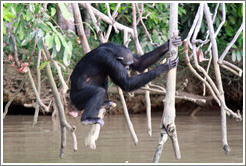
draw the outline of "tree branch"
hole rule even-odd
[[[81,15],[79,8],[78,3],[72,3],[72,6],[73,10],[76,23],[77,26],[76,26],[80,40],[81,40],[81,44],[85,55],[87,53],[91,50],[90,49],[84,30],[83,23]]]

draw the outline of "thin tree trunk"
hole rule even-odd
[[[163,102],[164,102],[164,108],[161,126],[161,132],[159,141],[154,158],[153,162],[159,162],[160,157],[163,146],[167,140],[167,135],[171,138],[176,158],[179,159],[181,158],[178,141],[175,122],[176,111],[175,108],[175,102],[176,80],[176,68],[174,68],[167,72],[167,87],[166,96]],[[172,43],[172,39],[178,36],[178,31],[177,27],[178,19],[178,3],[171,3],[170,6],[170,20],[169,27],[170,41],[169,45],[170,59],[173,60],[177,58],[178,49]]]

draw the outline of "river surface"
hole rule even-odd
[[[67,132],[67,145],[64,159],[59,159],[60,141],[60,128],[58,119],[53,119],[49,116],[40,116],[37,126],[32,126],[32,116],[20,115],[7,115],[3,122],[3,163],[126,163],[151,163],[153,159],[154,153],[159,140],[161,113],[155,113],[152,117],[152,122],[153,132],[152,137],[148,137],[146,118],[144,114],[138,114],[130,115],[133,124],[139,141],[136,147],[133,142],[123,115],[106,115],[104,118],[105,124],[101,129],[100,136],[96,143],[97,147],[95,151],[84,145],[84,141],[90,126],[81,126],[79,118],[66,117],[70,124],[77,126],[76,133],[78,144],[78,151],[74,153],[71,137]],[[172,147],[171,141],[169,138],[164,146],[160,160],[160,163],[243,163],[243,151],[244,143],[243,140],[243,122],[238,122],[233,119],[228,119],[228,142],[232,150],[227,156],[222,149],[221,137],[220,116],[215,115],[191,117],[184,115],[177,115],[176,122],[179,143],[182,159],[176,160]]]

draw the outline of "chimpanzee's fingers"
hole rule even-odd
[[[172,68],[176,67],[179,61],[179,57],[177,55],[177,58],[172,61],[171,62],[171,68]]]
[[[172,42],[175,46],[179,46],[181,43],[181,37],[179,36],[175,38]]]

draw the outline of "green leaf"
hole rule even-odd
[[[56,47],[53,47],[53,49],[52,53],[51,58],[55,58],[57,54],[57,52]]]
[[[48,49],[47,47],[48,50],[52,48],[53,46],[53,36],[48,35],[45,39],[45,44],[48,45]]]
[[[51,16],[53,17],[56,13],[56,9],[52,7],[51,10]]]
[[[44,31],[44,32],[49,33],[51,30],[48,26],[39,20],[38,22],[40,23],[37,24],[37,28],[38,27]]]
[[[72,53],[73,46],[71,41],[69,41],[68,44],[69,51]]]
[[[67,49],[69,49],[67,42],[66,42],[64,37],[61,33],[57,33],[57,34],[59,37],[63,46]]]
[[[24,39],[23,24],[22,21],[19,26],[19,39],[22,40]]]
[[[5,36],[6,32],[6,26],[4,22],[3,23],[3,33]]]
[[[240,16],[243,17],[244,12],[243,7],[243,5],[241,5],[241,12]]]
[[[24,46],[31,41],[34,37],[36,33],[36,30],[35,30],[32,32],[22,41],[21,46]]]
[[[70,62],[72,55],[72,43],[70,40],[68,43],[68,47],[65,48],[63,59],[63,63],[67,66],[71,63]]]
[[[37,32],[36,37],[38,38],[42,38],[44,35],[44,31],[43,33],[42,29],[38,29]]]
[[[234,17],[232,16],[227,17],[229,18],[230,22],[230,23],[235,24],[236,22]]]
[[[46,65],[51,61],[47,60],[45,61],[39,66],[39,70],[41,70],[45,68],[46,66]]]
[[[232,61],[235,62],[236,60],[236,55],[237,57],[235,50],[233,50],[232,53]]]
[[[37,45],[39,50],[42,50],[43,48],[43,43],[42,38],[37,38]]]
[[[70,21],[74,21],[73,15],[70,13],[64,3],[58,3],[59,8],[60,7],[62,14],[62,15],[66,20]]]
[[[65,49],[63,59],[63,63],[67,66],[69,66],[72,53],[71,55],[71,53],[66,47]]]
[[[35,15],[37,15],[39,11],[40,7],[39,9],[40,4],[39,3],[35,5],[35,12],[34,10]]]
[[[227,26],[225,27],[226,33],[228,36],[233,36],[233,28],[229,26]]]
[[[61,43],[58,36],[56,34],[54,39],[55,39],[56,50],[59,52],[61,48]]]
[[[51,22],[47,22],[46,24],[50,26],[54,32],[58,33],[58,32]]]
[[[237,50],[237,61],[240,62],[242,57],[239,50]]]

